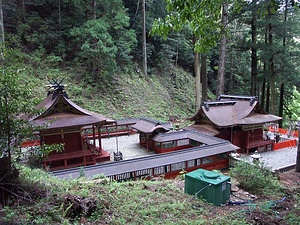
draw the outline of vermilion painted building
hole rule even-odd
[[[101,148],[101,139],[100,130],[105,125],[112,124],[116,121],[107,118],[100,114],[88,111],[80,107],[70,100],[64,90],[64,86],[56,83],[53,87],[53,91],[49,92],[46,98],[42,102],[37,105],[37,108],[43,110],[41,114],[30,119],[30,121],[36,128],[39,132],[40,141],[41,145],[46,144],[48,145],[62,143],[64,144],[64,151],[60,153],[53,152],[44,160],[44,167],[50,170],[89,165],[94,164],[98,162],[110,160],[110,155]],[[90,127],[91,134],[88,139],[83,129],[86,126]],[[96,147],[96,140],[100,143],[100,147]]]
[[[169,131],[172,130],[172,124],[169,122],[162,122],[148,118],[142,118],[136,122],[133,126],[131,127],[139,132],[140,145],[147,148],[148,149],[153,150],[154,144],[153,137],[158,134],[160,133],[164,133]]]
[[[220,95],[218,101],[204,102],[198,111],[190,120],[195,122],[194,124],[185,128],[198,131],[198,132],[218,137],[228,140],[233,144],[239,147],[241,152],[248,153],[260,149],[272,148],[273,140],[265,140],[263,136],[263,129],[265,124],[277,122],[283,118],[265,112],[260,106],[256,96],[246,96]]]
[[[178,163],[174,162],[170,168],[166,168],[165,171],[168,176],[174,175],[178,170],[183,169],[187,171],[191,171],[198,168],[213,169],[219,169],[228,168],[229,164],[229,154],[239,148],[226,140],[190,130],[173,131],[172,126],[169,122],[163,123],[158,121],[147,119],[142,119],[132,126],[132,128],[138,131],[140,135],[140,144],[148,149],[153,151],[158,154],[164,154],[171,153],[178,154],[179,159],[181,154],[185,154],[185,152],[195,151],[194,156],[189,160]]]

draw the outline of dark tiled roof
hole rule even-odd
[[[267,113],[262,110],[259,105],[256,97],[252,96],[229,96],[223,95],[220,97],[220,101],[212,102],[204,102],[197,113],[197,114],[192,117],[191,120],[198,120],[205,117],[214,125],[218,127],[228,127],[237,125],[241,125],[262,124],[269,122],[274,122],[282,119],[281,118]]]
[[[235,151],[239,148],[228,141],[221,140],[221,142],[213,145],[204,145],[182,150],[180,150],[168,153],[152,155],[135,159],[124,160],[115,162],[113,162],[86,167],[84,170],[87,177],[92,177],[98,174],[103,174],[106,176],[110,176],[134,171],[138,169],[141,170],[155,167],[172,164],[195,159],[223,153]],[[64,178],[68,179],[75,178],[79,177],[80,169],[71,169],[69,170],[51,172],[55,175],[60,178]]]
[[[132,126],[132,128],[144,133],[151,133],[158,129],[166,131],[170,131],[172,128],[172,124],[169,122],[162,122],[147,118],[141,118],[140,120],[136,122],[136,124]]]
[[[221,139],[206,135],[195,131],[189,130],[184,130],[182,131],[177,131],[165,133],[161,133],[152,138],[154,139],[153,140],[157,142],[163,142],[177,140],[184,139],[188,139],[196,141],[207,145],[211,145],[215,144],[220,143],[224,140],[222,139]]]
[[[209,135],[211,136],[215,136],[220,133],[220,131],[213,127],[214,126],[203,124],[193,124],[191,125],[190,125],[186,127],[184,127],[184,130],[193,130],[203,134]]]
[[[127,125],[134,124],[141,119],[139,118],[123,118],[125,119],[121,119],[115,120],[117,125]]]
[[[54,129],[66,127],[82,127],[88,125],[94,125],[101,124],[114,123],[114,120],[109,119],[100,114],[88,111],[75,104],[75,103],[65,97],[66,96],[59,94],[53,100],[51,95],[47,96],[47,98],[39,104],[38,103],[37,108],[41,109],[45,109],[41,114],[37,116],[30,119],[30,120],[34,126],[46,126],[46,129]]]

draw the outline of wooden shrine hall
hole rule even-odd
[[[282,118],[265,112],[259,105],[257,96],[252,96],[220,95],[217,101],[208,101],[203,103],[198,111],[190,120],[195,122],[194,124],[187,127],[184,129],[190,129],[198,131],[198,132],[225,139],[229,141],[240,148],[239,153],[248,153],[257,150],[261,151],[271,149],[274,142],[273,140],[264,139],[263,134],[264,125],[267,123],[273,123],[282,119]]]
[[[64,85],[56,82],[50,86],[50,89],[46,98],[36,106],[36,107],[42,111],[39,115],[30,119],[30,121],[39,133],[40,143],[41,145],[45,144],[49,145],[54,144],[63,144],[64,152],[52,152],[49,156],[44,159],[44,169],[51,170],[61,169],[79,166],[93,165],[99,162],[110,160],[110,156],[101,146],[101,139],[100,130],[104,125],[113,124],[116,122],[115,121],[104,117],[103,115],[86,110],[80,107],[70,100],[64,90]],[[89,126],[92,133],[88,139],[83,129],[83,128]],[[100,144],[96,147],[96,142]]]
[[[166,171],[166,176],[172,176],[176,173],[178,176],[178,171],[183,169],[189,171],[200,168],[213,170],[214,169],[221,169],[228,168],[229,164],[229,154],[239,149],[237,146],[233,145],[230,141],[204,134],[191,130],[173,130],[171,122],[162,122],[146,118],[142,118],[134,125],[131,127],[139,132],[140,141],[140,145],[160,155],[171,154],[186,154],[187,152],[194,151],[193,159],[178,163],[172,162],[171,164],[170,171]],[[205,156],[202,154],[206,152]]]
[[[171,123],[169,122],[161,122],[153,119],[147,118],[142,118],[136,122],[132,127],[133,129],[138,131],[140,135],[139,134],[139,139],[140,145],[149,149],[153,150],[154,144],[153,137],[158,134],[167,132],[173,129]]]

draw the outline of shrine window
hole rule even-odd
[[[228,154],[226,153],[220,153],[222,154],[218,154],[217,157],[218,160],[227,159],[228,158]]]
[[[162,144],[162,148],[165,149],[169,148],[176,147],[176,141],[170,141],[166,142],[163,142]]]
[[[165,172],[164,167],[165,166],[161,166],[159,167],[155,167],[154,170],[154,175],[163,174],[164,174],[164,170]]]
[[[195,160],[190,160],[188,161],[187,162],[187,166],[188,168],[196,166],[195,165]]]
[[[195,161],[195,166],[197,166],[201,165],[201,159],[197,159],[193,160]]]
[[[146,135],[144,134],[140,134],[140,139],[143,141],[147,140],[146,139]]]
[[[185,167],[185,162],[181,162],[179,163],[171,164],[171,171],[175,171],[184,169]]]
[[[208,164],[214,162],[214,161],[213,157],[204,157],[203,160],[203,164]]]
[[[184,139],[180,140],[177,140],[177,146],[184,146],[189,145],[189,139]]]
[[[161,148],[161,143],[159,142],[155,142],[155,146],[158,148]]]

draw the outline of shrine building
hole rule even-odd
[[[274,140],[264,138],[264,126],[269,123],[275,123],[283,118],[265,112],[260,106],[258,101],[258,97],[254,96],[220,95],[217,101],[208,101],[203,103],[197,113],[189,119],[195,123],[185,128],[186,129],[194,130],[204,134],[206,134],[228,140],[233,144],[240,148],[239,152],[248,154],[257,150],[262,151],[270,149],[271,151]]]
[[[44,159],[44,168],[48,170],[54,170],[80,166],[92,165],[101,162],[110,160],[110,155],[101,146],[101,138],[100,131],[103,126],[115,124],[115,121],[107,118],[100,114],[86,110],[77,105],[69,99],[64,89],[64,85],[57,83],[50,85],[50,89],[46,98],[36,106],[42,113],[29,119],[31,123],[39,133],[40,145],[63,144],[63,152],[58,152],[54,151]],[[88,126],[89,135],[85,134]],[[96,142],[100,144],[96,146]]]

